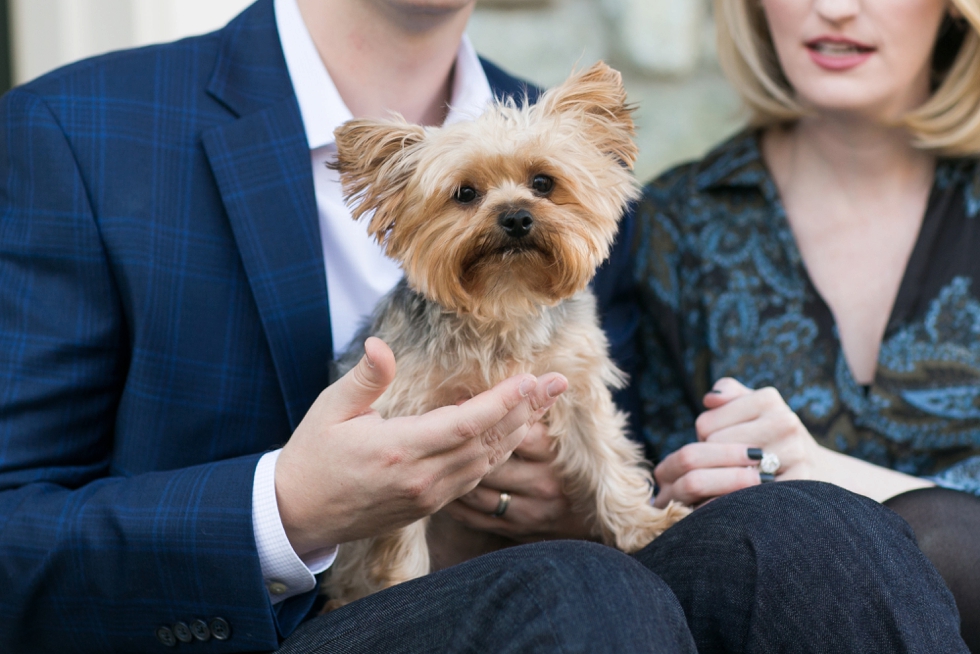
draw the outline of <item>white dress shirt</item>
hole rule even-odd
[[[339,94],[314,45],[295,0],[274,0],[277,27],[288,71],[298,102],[309,146],[326,274],[334,356],[346,350],[357,330],[371,314],[378,300],[395,286],[403,275],[399,265],[384,255],[380,247],[367,233],[366,220],[354,222],[343,200],[338,173],[327,168],[325,164],[337,155],[333,130],[353,117]],[[287,538],[279,515],[275,492],[274,473],[280,450],[266,453],[257,464],[253,484],[253,528],[263,576],[273,604],[315,588],[314,575],[327,569],[336,557],[336,547],[325,548],[301,558],[293,550]],[[445,124],[473,118],[481,114],[492,98],[492,92],[481,64],[469,40],[463,36],[455,64],[450,109]]]

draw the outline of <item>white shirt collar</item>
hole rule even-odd
[[[344,103],[318,53],[295,0],[275,0],[275,13],[278,31],[288,71],[298,102],[310,149],[316,149],[334,142],[333,130],[353,116]],[[492,91],[481,63],[468,37],[464,35],[460,44],[454,69],[453,90],[449,111],[444,125],[478,117],[492,99]]]

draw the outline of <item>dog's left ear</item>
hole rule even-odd
[[[561,114],[584,121],[583,136],[591,138],[601,151],[616,158],[632,169],[639,152],[634,141],[635,129],[631,115],[634,107],[628,104],[626,92],[619,72],[600,61],[585,71],[571,77],[560,85],[546,92],[538,102],[538,106],[546,113]]]
[[[334,131],[338,152],[337,161],[328,165],[340,173],[344,199],[351,208],[353,218],[357,220],[370,211],[375,211],[367,230],[384,246],[387,234],[392,229],[404,198],[407,183],[414,171],[417,147],[425,137],[424,128],[404,122],[399,116],[399,120],[383,121],[364,119],[350,120]]]

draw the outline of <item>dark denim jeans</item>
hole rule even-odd
[[[765,484],[712,501],[670,529],[636,556],[668,583],[683,607],[700,654],[731,652],[969,654],[959,634],[959,616],[952,596],[934,567],[918,548],[911,527],[895,513],[873,501],[828,484],[796,481]]]
[[[629,654],[635,652],[696,653],[679,604],[665,583],[629,556],[592,542],[556,541],[506,549],[372,595],[302,625],[284,644],[278,654],[343,653],[402,654],[487,652],[496,654],[548,652]]]
[[[304,624],[282,647],[281,654],[320,652],[464,653],[545,652],[690,653],[738,653],[865,653],[876,652],[968,654],[958,632],[958,614],[952,597],[932,565],[922,555],[907,524],[883,506],[830,485],[813,482],[785,482],[748,489],[714,501],[696,511],[632,558],[590,543],[551,542],[507,549],[385,591]]]

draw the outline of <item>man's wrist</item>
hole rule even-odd
[[[315,575],[332,565],[337,547],[329,547],[312,550],[301,557],[293,547],[286,534],[279,512],[275,480],[276,465],[281,449],[263,455],[256,467],[253,485],[253,530],[264,581],[269,594],[270,601],[274,604],[293,596],[307,592],[316,587]]]

